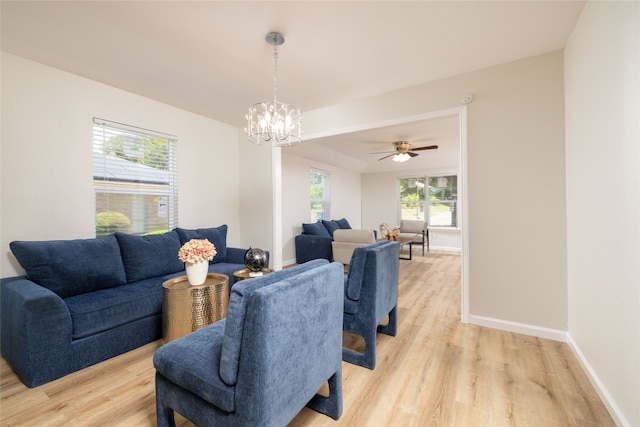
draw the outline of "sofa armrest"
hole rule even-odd
[[[72,361],[71,347],[72,333],[71,317],[65,302],[56,294],[22,276],[0,279],[0,345],[2,354],[25,384],[29,387],[35,387],[60,377],[69,373]]]
[[[302,234],[295,237],[296,264],[301,264],[314,259],[326,259],[329,261],[333,261],[332,244],[333,239],[331,237]]]
[[[244,257],[246,252],[248,249],[229,247],[227,247],[227,255],[226,262],[232,264],[240,264],[244,265],[245,263]],[[270,255],[268,251],[265,251],[266,256],[267,260],[265,267],[269,267]]]

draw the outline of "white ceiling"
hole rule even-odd
[[[243,128],[245,112],[250,104],[272,98],[272,48],[263,39],[270,30],[282,32],[286,41],[279,49],[278,76],[278,100],[299,106],[303,112],[475,70],[563,48],[584,5],[582,1],[215,1],[1,1],[1,24],[2,50]],[[446,119],[425,129],[394,127],[383,133],[368,132],[343,139],[332,138],[320,143],[332,149],[339,148],[357,170],[372,171],[384,164],[391,168],[399,166],[390,160],[379,162],[369,151],[385,151],[395,139],[406,139],[416,146],[438,144],[442,149],[424,152],[404,165],[429,156],[444,155],[447,137],[437,139]],[[375,141],[378,145],[373,150],[363,141]]]

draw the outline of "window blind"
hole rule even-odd
[[[171,135],[96,118],[93,120],[93,177],[95,200],[96,224],[96,236],[100,237],[119,231],[137,234],[159,233],[169,231],[177,226],[178,211],[177,170],[177,138]]]

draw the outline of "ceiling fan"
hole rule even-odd
[[[408,160],[411,158],[420,155],[414,151],[438,149],[438,145],[425,146],[421,147],[411,148],[411,144],[406,141],[396,141],[391,144],[395,147],[395,151],[385,152],[375,152],[369,154],[383,154],[392,153],[377,160],[382,160],[387,158],[393,156],[393,160],[397,162],[403,162]]]

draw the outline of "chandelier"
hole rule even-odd
[[[277,46],[284,44],[284,37],[279,32],[270,32],[264,37],[268,44],[274,46],[273,75],[273,101],[260,102],[251,106],[246,116],[247,126],[244,130],[248,136],[249,141],[256,144],[274,147],[292,146],[302,142],[301,133],[301,113],[299,109],[293,106],[277,100]]]

